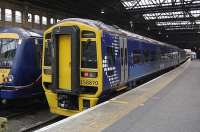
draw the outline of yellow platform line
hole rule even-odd
[[[116,91],[120,91],[126,89],[128,87],[126,86],[116,89]]]
[[[128,104],[128,102],[126,101],[112,100],[110,102],[118,103],[123,104]]]

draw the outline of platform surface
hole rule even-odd
[[[95,107],[89,109],[76,115],[60,121],[37,131],[40,132],[64,132],[68,131],[73,132],[83,132],[87,131],[91,132],[95,131],[114,132],[200,132],[200,61],[191,61],[193,62],[188,62],[173,70],[147,83],[121,95],[111,100],[105,102]]]

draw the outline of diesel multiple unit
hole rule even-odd
[[[66,116],[70,116],[84,110],[97,104],[99,100],[111,91],[125,88],[132,85],[135,81],[152,74],[178,65],[186,60],[185,51],[175,46],[160,42],[151,39],[110,26],[98,21],[89,20],[85,19],[71,18],[62,21],[45,31],[44,36],[43,56],[42,73],[42,82],[51,112]]]

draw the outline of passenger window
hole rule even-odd
[[[115,57],[114,48],[112,47],[107,47],[107,52],[108,62],[108,66],[112,66],[111,67],[115,65]]]
[[[156,51],[151,51],[150,57],[150,61],[156,61],[157,59]]]
[[[161,56],[160,57],[161,61],[165,61],[167,58],[167,53],[166,55],[165,51],[161,51]]]
[[[132,62],[133,64],[137,64],[141,63],[141,51],[139,50],[133,50],[132,55]]]
[[[89,41],[83,41],[82,44],[82,49],[81,54],[82,52],[81,61],[81,67],[84,68],[97,68],[97,55],[96,46],[96,42],[94,41],[87,40]]]
[[[149,51],[148,50],[144,50],[144,62],[148,62],[149,60]]]

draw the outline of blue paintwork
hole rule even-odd
[[[118,79],[113,83],[109,79],[114,77],[109,77],[107,73],[107,68],[111,67],[110,66],[106,64],[105,65],[106,61],[105,59],[107,55],[107,47],[113,47],[114,42],[116,47],[120,47],[120,44],[119,37],[123,37],[127,38],[128,59],[128,81],[123,83],[125,84],[130,83],[128,82],[134,81],[143,77],[159,71],[170,67],[176,65],[181,62],[185,60],[184,53],[183,54],[181,58],[180,57],[176,59],[170,59],[166,61],[159,60],[136,64],[132,64],[131,59],[131,54],[134,50],[138,49],[138,50],[142,51],[143,58],[144,60],[144,50],[147,50],[151,52],[153,51],[157,54],[162,53],[167,53],[171,51],[183,52],[185,52],[180,49],[176,47],[172,46],[161,45],[138,39],[133,37],[127,36],[123,34],[115,33],[107,31],[103,31],[102,36],[102,46],[103,72],[103,83],[104,93],[109,90],[114,89],[121,84],[123,85],[120,78],[121,78],[121,69],[120,54],[120,50],[119,48],[118,53],[119,54],[115,55],[115,60],[116,60],[114,65],[117,76]]]
[[[39,44],[38,46],[42,47],[42,35],[39,34],[35,36],[32,36],[32,34],[29,34],[29,31],[19,28],[10,28],[8,29],[4,29],[0,30],[0,32],[2,32],[17,33],[22,41],[18,46],[16,52],[16,54],[13,60],[13,64],[11,68],[10,75],[13,75],[14,79],[14,80],[8,83],[6,83],[0,84],[1,86],[0,95],[1,99],[14,99],[18,98],[31,97],[34,95],[42,94],[43,92],[42,86],[41,83],[41,79],[38,80],[40,81],[35,82],[41,74],[41,64],[38,63],[41,58],[37,52],[36,54],[36,47],[35,40],[37,37]]]
[[[102,55],[104,59],[106,55],[107,57],[107,47],[112,47],[113,42],[114,43],[118,43],[119,45],[119,36],[114,34],[112,34],[108,32],[103,32],[102,43]],[[114,57],[116,57],[115,60],[116,58],[115,64],[116,70],[116,74],[118,74],[120,78],[121,73],[120,69],[121,69],[120,55],[119,53]],[[104,77],[103,75],[104,79],[103,77],[104,83],[103,82],[104,86],[104,90],[107,90],[111,88],[112,87],[109,81],[109,77],[106,75],[105,68],[104,69]],[[120,82],[118,81],[119,82],[115,84],[117,84]]]

